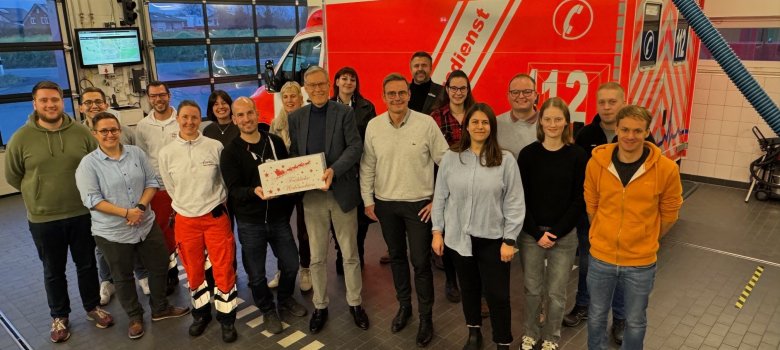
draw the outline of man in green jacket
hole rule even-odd
[[[94,253],[95,243],[91,233],[91,223],[89,210],[83,206],[75,181],[75,171],[81,159],[97,147],[97,142],[87,129],[80,126],[63,112],[63,91],[57,84],[49,81],[41,81],[32,90],[34,111],[30,115],[28,121],[11,137],[6,150],[5,176],[9,184],[21,192],[26,208],[30,231],[44,269],[44,281],[52,322],[51,341],[56,343],[65,341],[70,337],[68,316],[71,310],[67,289],[66,268],[68,249],[77,269],[79,291],[88,319],[95,321],[98,328],[108,328],[114,323],[111,315],[99,307],[99,285]]]

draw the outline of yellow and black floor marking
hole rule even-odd
[[[756,270],[754,271],[753,275],[743,290],[736,303],[735,302],[735,307],[741,309],[745,304],[747,299],[759,280],[760,277],[764,270],[764,266],[757,266]]]

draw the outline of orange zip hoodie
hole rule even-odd
[[[626,187],[624,187],[612,162],[612,155],[618,143],[605,144],[595,148],[587,165],[584,187],[584,197],[588,215],[592,217],[589,235],[591,255],[595,258],[610,264],[621,266],[644,266],[656,263],[659,244],[661,222],[671,223],[677,220],[679,210],[683,202],[681,181],[677,164],[661,154],[661,149],[649,142],[644,143],[651,151],[644,163],[636,172]]]

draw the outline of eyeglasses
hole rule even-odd
[[[406,90],[401,90],[403,91],[391,91],[385,92],[385,96],[390,99],[401,98],[406,98],[409,94],[410,93]]]
[[[149,99],[159,99],[167,97],[170,94],[166,93],[161,93],[157,94],[152,94],[148,95]]]
[[[311,83],[306,83],[305,86],[310,89],[313,90],[324,90],[328,88],[329,82],[325,81],[327,82]]]
[[[93,105],[97,105],[99,106],[105,104],[105,101],[99,99],[97,100],[87,100],[82,102],[85,106],[90,107]]]
[[[525,97],[531,97],[535,92],[535,90],[531,89],[525,89],[523,90],[509,90],[509,94],[513,97],[517,97],[521,94]]]
[[[117,128],[113,128],[109,129],[106,129],[94,130],[98,133],[103,136],[107,136],[110,132],[110,134],[115,135],[119,134],[121,130]]]
[[[467,86],[456,87],[454,86],[448,86],[447,88],[450,92],[455,93],[466,93],[468,88]]]

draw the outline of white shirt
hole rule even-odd
[[[207,214],[220,204],[225,202],[227,197],[226,187],[222,178],[219,164],[220,154],[223,149],[222,143],[216,140],[205,137],[200,134],[197,138],[189,142],[177,136],[175,141],[163,147],[159,154],[159,165],[160,175],[165,183],[168,193],[172,199],[172,207],[178,214],[188,217],[197,217]]]
[[[179,127],[176,119],[177,113],[174,108],[171,115],[168,119],[160,121],[155,118],[153,110],[144,118],[138,122],[135,132],[136,140],[136,145],[146,152],[150,162],[156,173],[158,182],[161,186],[161,190],[165,190],[166,185],[160,176],[160,171],[158,157],[160,150],[178,137]]]

